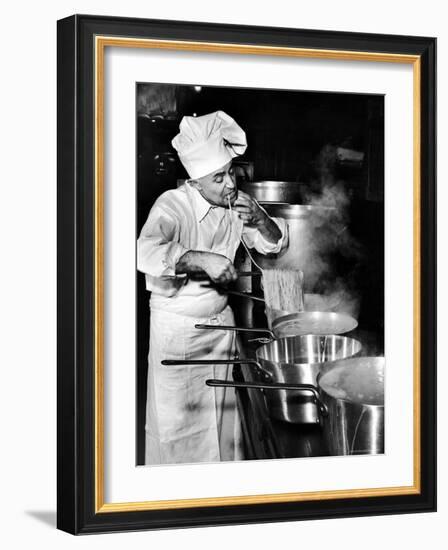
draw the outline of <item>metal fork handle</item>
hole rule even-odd
[[[232,295],[249,299],[260,302],[265,303],[265,299],[248,293],[234,290],[226,290],[225,293],[229,295]]]
[[[239,277],[244,276],[260,276],[262,275],[261,271],[237,271],[237,274]]]
[[[204,284],[201,284],[201,287],[214,289],[221,294],[239,296],[237,297],[242,297],[256,301],[260,302],[265,303],[265,299],[254,295],[250,293],[229,289],[213,283],[208,283]]]

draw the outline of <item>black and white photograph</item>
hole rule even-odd
[[[385,374],[384,341],[384,142],[384,95],[196,85],[157,82],[136,83],[136,404],[136,465],[145,466],[355,455],[380,455],[386,452],[384,441],[384,392]]]

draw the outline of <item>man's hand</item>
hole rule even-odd
[[[181,257],[176,265],[176,274],[185,273],[191,275],[195,275],[205,272],[212,282],[222,285],[227,285],[237,279],[237,273],[230,259],[220,254],[202,251],[188,251]]]
[[[233,209],[238,213],[239,217],[243,220],[244,224],[250,227],[259,227],[260,225],[264,225],[269,218],[252,197],[243,191],[238,191],[238,197],[233,206]]]
[[[277,243],[282,236],[282,233],[276,224],[264,211],[253,198],[246,193],[239,190],[238,197],[233,206],[234,209],[242,220],[245,226],[256,228],[263,236],[267,240],[273,243]]]
[[[204,269],[214,283],[225,285],[229,284],[237,279],[237,273],[230,259],[220,254],[212,253],[205,253],[208,255],[204,259],[204,263],[203,265]]]

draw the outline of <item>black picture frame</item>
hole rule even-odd
[[[218,525],[242,524],[435,511],[436,507],[436,172],[436,38],[279,28],[79,15],[58,21],[58,357],[57,412],[58,418],[57,527],[73,534]],[[96,407],[100,406],[95,389],[96,327],[95,309],[98,304],[95,293],[96,231],[97,223],[95,205],[95,40],[98,36],[226,44],[276,47],[413,56],[419,61],[420,87],[420,256],[420,396],[419,438],[420,476],[418,491],[408,494],[329,499],[164,509],[127,509],[110,511],[99,506],[96,460]]]

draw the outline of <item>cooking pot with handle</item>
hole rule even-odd
[[[255,353],[257,359],[248,359],[228,360],[227,364],[238,363],[247,363],[252,366],[251,373],[252,380],[264,382],[269,380],[275,383],[298,384],[310,384],[315,386],[317,382],[317,375],[326,368],[327,362],[350,357],[360,352],[361,348],[360,342],[352,338],[334,335],[326,336],[308,335],[278,339],[258,347]],[[304,392],[300,388],[295,391],[278,390],[265,392],[267,408],[270,416],[276,419],[291,423],[315,423],[319,417],[315,402],[310,396],[309,392]],[[198,327],[205,329],[234,330],[245,330],[233,327],[210,325],[199,325]],[[187,363],[176,362],[178,364],[206,364],[199,360],[192,359]],[[212,360],[206,360],[208,364],[219,364],[225,360],[217,361]],[[171,365],[176,364],[171,361],[163,363]]]
[[[296,384],[292,385],[266,382],[255,385],[250,383],[215,380],[207,380],[206,384],[213,387],[224,386],[231,386],[252,388],[257,387],[266,391],[294,391],[300,390],[311,393],[313,401],[317,404],[319,415],[316,422],[321,424],[325,440],[331,456],[345,455],[384,454],[384,357],[358,357],[329,363],[325,372],[318,376],[317,387],[309,384]]]

